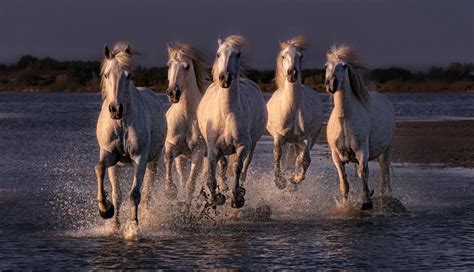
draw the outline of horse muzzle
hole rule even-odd
[[[338,82],[336,78],[335,78],[331,80],[326,80],[325,83],[327,92],[334,94],[336,91],[338,87]]]
[[[291,83],[295,83],[297,81],[298,75],[298,71],[295,69],[291,69],[287,71],[287,80]]]
[[[121,119],[123,114],[123,106],[122,104],[114,103],[113,104],[109,104],[109,112],[112,119],[117,120]]]
[[[233,79],[231,74],[229,73],[222,73],[219,75],[219,79],[220,85],[222,88],[229,88],[231,84]]]
[[[171,103],[178,103],[180,99],[181,95],[181,90],[177,87],[173,88],[175,89],[167,90],[167,92],[168,98]]]

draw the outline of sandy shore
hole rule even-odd
[[[474,121],[430,121],[418,122],[398,122],[395,137],[395,144],[393,154],[393,162],[423,163],[439,163],[451,166],[470,167],[474,167]],[[319,141],[326,142],[326,128],[324,125]]]

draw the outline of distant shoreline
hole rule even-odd
[[[100,89],[100,61],[60,61],[50,58],[44,58],[40,59],[26,54],[14,65],[0,65],[0,91],[29,93],[27,92],[59,92],[92,93]],[[435,93],[446,92],[459,93],[474,92],[474,63],[453,63],[445,67],[432,67],[424,72],[415,72],[399,67],[394,67],[371,69],[368,73],[376,85],[378,91],[386,93]],[[167,87],[167,67],[143,67],[137,66],[132,73],[132,79],[136,86],[145,86],[155,91],[164,91]],[[271,92],[277,90],[274,81],[274,70],[265,70],[247,69],[243,72],[247,77],[257,83],[263,92]],[[313,89],[321,92],[325,91],[325,69],[303,69],[301,77],[304,84]]]

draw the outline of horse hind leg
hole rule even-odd
[[[191,154],[191,158],[192,162],[189,176],[186,184],[187,198],[187,202],[190,204],[195,190],[196,181],[197,177],[202,166],[203,154],[200,152],[194,152]]]
[[[186,186],[186,177],[185,179],[186,173],[186,164],[187,158],[186,158],[183,156],[177,156],[175,159],[175,163],[177,174],[178,172],[179,180],[179,185],[182,189],[183,188]]]
[[[245,184],[248,172],[248,169],[251,162],[253,158],[254,151],[256,144],[257,143],[253,143],[251,148],[247,157],[244,161],[240,179],[241,185],[242,186]]]
[[[284,145],[284,141],[286,141],[281,137],[274,137],[274,145],[273,149],[274,161],[273,169],[274,175],[274,182],[276,187],[281,190],[285,188],[287,184],[286,180],[283,176],[281,170],[281,161],[283,152],[282,151],[282,146]]]
[[[225,156],[222,156],[218,161],[218,165],[219,171],[218,169],[219,177],[217,180],[219,192],[226,192],[228,189],[228,187],[226,183],[227,182],[227,178],[228,160]],[[232,163],[234,160],[233,156],[229,156],[229,159]]]
[[[143,200],[142,205],[144,209],[148,209],[151,201],[151,197],[152,193],[154,180],[156,172],[157,163],[156,160],[154,160],[147,163],[146,166],[145,174],[142,189],[142,193],[144,201]]]
[[[112,166],[116,164],[117,160],[115,155],[109,152],[104,150],[100,150],[100,157],[99,161],[95,167],[95,170],[98,183],[98,192],[97,197],[99,212],[100,216],[105,219],[109,219],[112,218],[115,212],[114,210],[114,206],[106,197],[104,186],[105,172],[107,168]]]
[[[391,185],[390,172],[390,161],[391,147],[389,147],[385,152],[378,157],[378,160],[380,168],[380,173],[379,184],[378,186],[380,191],[380,195],[385,195],[386,193],[390,195],[392,191]]]
[[[165,145],[165,152],[164,156],[165,168],[166,175],[165,176],[165,195],[168,199],[172,200],[176,199],[177,195],[177,188],[172,178],[172,167],[173,161],[177,154],[172,145]]]
[[[358,175],[361,180],[362,184],[362,203],[361,210],[368,210],[373,208],[373,206],[371,198],[371,193],[368,186],[369,171],[368,164],[368,151],[361,151],[356,154],[358,162],[357,171]]]

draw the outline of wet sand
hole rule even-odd
[[[426,121],[404,122],[397,122],[395,138],[395,144],[393,152],[393,161],[400,163],[441,164],[446,164],[447,166],[474,167],[474,120],[468,120],[464,121]],[[326,126],[324,126],[319,141],[321,143],[326,143]]]

